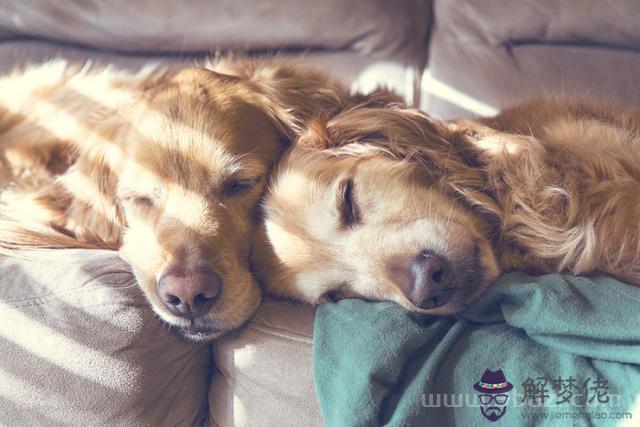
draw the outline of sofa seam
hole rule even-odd
[[[281,328],[274,328],[264,325],[260,325],[254,322],[247,324],[247,328],[251,329],[268,334],[293,341],[300,342],[307,344],[312,344],[312,336],[305,335],[298,333],[293,332],[289,330]],[[288,333],[283,333],[286,331]],[[263,326],[262,328],[259,326]]]

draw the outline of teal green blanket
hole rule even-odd
[[[393,303],[369,303],[357,300],[347,300],[319,307],[314,326],[314,375],[321,411],[328,426],[414,426],[617,425],[640,425],[640,289],[603,276],[589,278],[557,275],[535,277],[514,273],[503,276],[474,307],[456,318],[432,318],[415,316]]]

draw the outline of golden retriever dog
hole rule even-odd
[[[214,64],[215,71],[207,68],[165,69],[157,67],[130,74],[107,68],[79,69],[59,62],[17,72],[0,80],[0,157],[6,186],[0,207],[0,246],[9,250],[17,248],[115,248],[131,266],[144,294],[157,314],[189,339],[207,340],[240,326],[250,318],[261,300],[261,292],[249,269],[250,237],[258,221],[258,203],[273,165],[313,113],[343,108],[349,97],[344,89],[321,74],[301,66],[279,62],[243,62]]]
[[[253,261],[260,279],[266,283],[268,292],[313,303],[345,297],[395,301],[410,310],[437,315],[454,314],[469,306],[503,271],[522,270],[534,274],[565,272],[581,275],[604,272],[636,286],[640,281],[640,112],[593,104],[546,101],[523,105],[486,120],[444,123],[413,110],[398,108],[354,108],[329,119],[315,121],[278,167],[264,202],[264,222],[256,242]]]

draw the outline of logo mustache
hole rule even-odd
[[[502,413],[502,409],[497,407],[489,407],[485,409],[485,414],[488,415],[499,415]]]

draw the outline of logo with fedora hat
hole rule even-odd
[[[508,382],[502,370],[500,369],[493,371],[486,369],[479,382],[475,383],[472,387],[479,393],[480,407],[481,411],[484,417],[493,422],[498,420],[506,413],[508,396],[507,393],[513,388],[512,384]]]

